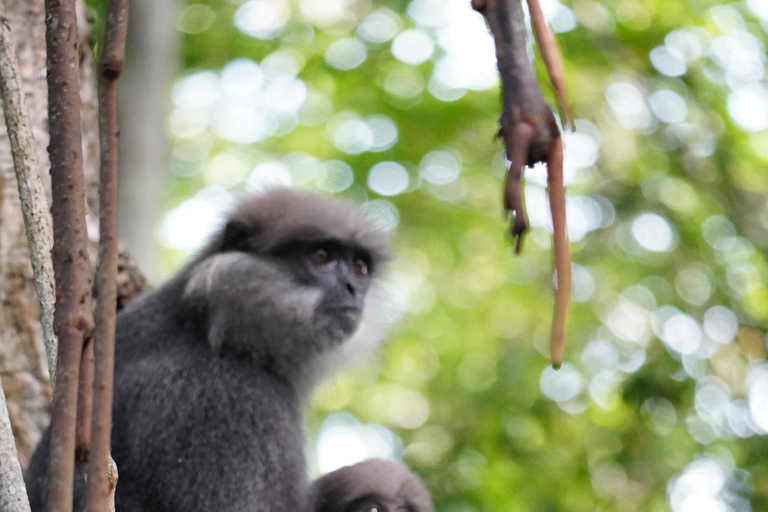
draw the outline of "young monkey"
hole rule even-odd
[[[336,470],[314,481],[311,487],[308,512],[434,512],[430,495],[420,479],[401,463],[377,459],[371,459],[366,461]]]

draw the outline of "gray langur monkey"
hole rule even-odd
[[[389,255],[389,241],[356,207],[329,197],[287,189],[275,189],[241,202],[210,242],[168,282],[131,302],[118,316],[116,328],[115,383],[113,413],[112,454],[120,473],[116,494],[116,511],[127,512],[294,512],[304,510],[308,483],[302,415],[303,403],[317,381],[343,361],[377,345],[380,337],[374,280]],[[32,458],[26,478],[33,512],[42,512],[45,503],[50,437],[47,432]],[[76,504],[81,503],[83,474],[76,475]]]
[[[311,487],[308,512],[434,512],[430,495],[420,479],[401,463],[377,459],[371,459],[366,461],[339,469],[327,474],[313,482]]]

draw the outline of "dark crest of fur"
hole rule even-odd
[[[368,249],[374,261],[385,262],[391,257],[389,239],[383,231],[375,227],[354,204],[329,196],[287,188],[275,188],[267,191],[260,195],[248,197],[240,202],[227,217],[228,229],[222,229],[201,252],[197,260],[219,252],[230,250],[248,250],[260,253],[265,253],[280,246],[284,242],[297,239],[306,240],[336,239]]]

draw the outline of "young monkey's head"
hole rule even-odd
[[[419,478],[400,463],[378,459],[372,459],[360,463],[345,467],[325,475],[314,482],[311,487],[309,512],[434,512],[430,495]]]

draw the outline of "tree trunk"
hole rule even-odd
[[[0,371],[7,396],[9,410],[22,467],[25,468],[30,454],[48,421],[50,396],[47,367],[29,256],[8,138],[4,124],[0,125]],[[7,18],[13,32],[25,95],[37,147],[38,159],[45,184],[49,186],[49,162],[46,148],[48,143],[44,8],[42,0],[4,0]],[[84,1],[78,0],[78,20],[80,48],[82,115],[84,166],[87,181],[89,233],[95,233],[97,214],[98,145],[97,100],[93,74],[90,41],[90,26],[85,17]]]
[[[168,105],[167,97],[178,59],[178,36],[176,31],[170,29],[174,24],[180,4],[179,0],[139,0],[132,2],[125,69],[119,85],[120,107],[120,146],[119,211],[119,234],[129,247],[139,266],[151,280],[157,278],[156,247],[152,229],[157,223],[165,180],[168,157],[167,139],[164,129]]]

